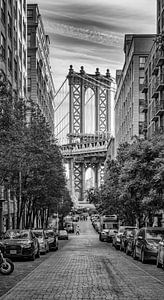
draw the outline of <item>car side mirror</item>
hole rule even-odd
[[[160,241],[159,244],[159,245],[164,246],[164,241]]]

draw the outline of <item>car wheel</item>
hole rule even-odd
[[[157,268],[160,268],[161,267],[161,263],[159,261],[159,255],[157,255],[157,259],[156,264]]]
[[[36,256],[38,258],[40,258],[40,250],[38,249]]]
[[[126,252],[125,250],[126,255],[129,255],[130,253],[128,248],[128,244],[126,247]]]
[[[34,252],[30,259],[32,261],[36,260],[35,259],[35,254]]]
[[[132,255],[134,260],[137,260],[136,249],[134,246],[133,253]]]
[[[144,265],[145,261],[145,253],[143,249],[141,252],[141,261]]]

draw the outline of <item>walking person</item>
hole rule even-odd
[[[79,235],[80,233],[80,229],[78,224],[76,227],[76,235]]]

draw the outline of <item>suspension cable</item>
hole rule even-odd
[[[69,92],[67,92],[67,93],[63,99],[59,104],[54,111],[54,114],[58,108],[62,105],[66,98],[69,94]]]
[[[60,124],[67,116],[69,113],[68,111],[67,114],[64,115],[64,116],[60,121],[55,127],[54,129],[56,129]]]
[[[69,125],[69,123],[68,123],[54,136],[58,136],[62,131],[63,133],[64,129],[66,129]]]
[[[67,80],[67,77],[65,80],[58,90],[54,96],[54,99],[56,97],[64,85]]]

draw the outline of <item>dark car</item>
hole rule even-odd
[[[63,240],[63,239],[67,239],[68,241],[68,234],[66,230],[59,230],[58,239]]]
[[[49,250],[58,250],[58,237],[56,233],[55,233],[53,229],[47,229],[46,228],[45,233],[47,237],[47,239],[49,246]]]
[[[17,258],[21,257],[26,258],[30,258],[31,260],[35,260],[35,257],[39,257],[40,255],[40,249],[38,240],[35,236],[31,230],[11,229],[13,230],[7,230],[2,240],[4,248],[3,251],[5,257],[12,258]]]
[[[38,240],[40,249],[40,253],[43,254],[47,254],[45,253],[49,252],[49,250],[48,237],[47,237],[45,232],[44,229],[36,229],[32,230],[32,231]]]
[[[162,239],[159,243],[158,247],[157,260],[156,264],[158,268],[161,267],[164,269],[164,239]]]
[[[128,233],[126,239],[126,246],[125,251],[127,255],[132,255],[134,250],[135,239],[137,235],[139,229],[133,229],[130,233],[129,231],[129,235]]]
[[[117,232],[115,232],[115,234],[113,236],[112,241],[112,245],[118,250],[120,249],[121,239],[122,236],[125,230],[131,226],[126,225],[128,226],[120,226]]]
[[[121,237],[120,246],[120,250],[126,252],[126,250],[129,238],[130,238],[133,233],[134,230],[137,230],[137,227],[133,226],[130,226],[125,228]]]
[[[142,263],[144,263],[148,260],[157,260],[158,246],[160,241],[163,240],[164,236],[164,228],[160,227],[149,227],[145,228],[141,228],[137,234],[135,241],[134,249],[133,253],[133,257],[134,259],[138,258],[140,259]]]
[[[109,229],[102,229],[104,230],[100,233],[102,234],[99,234],[99,240],[102,241],[107,242],[108,240],[108,235]]]

